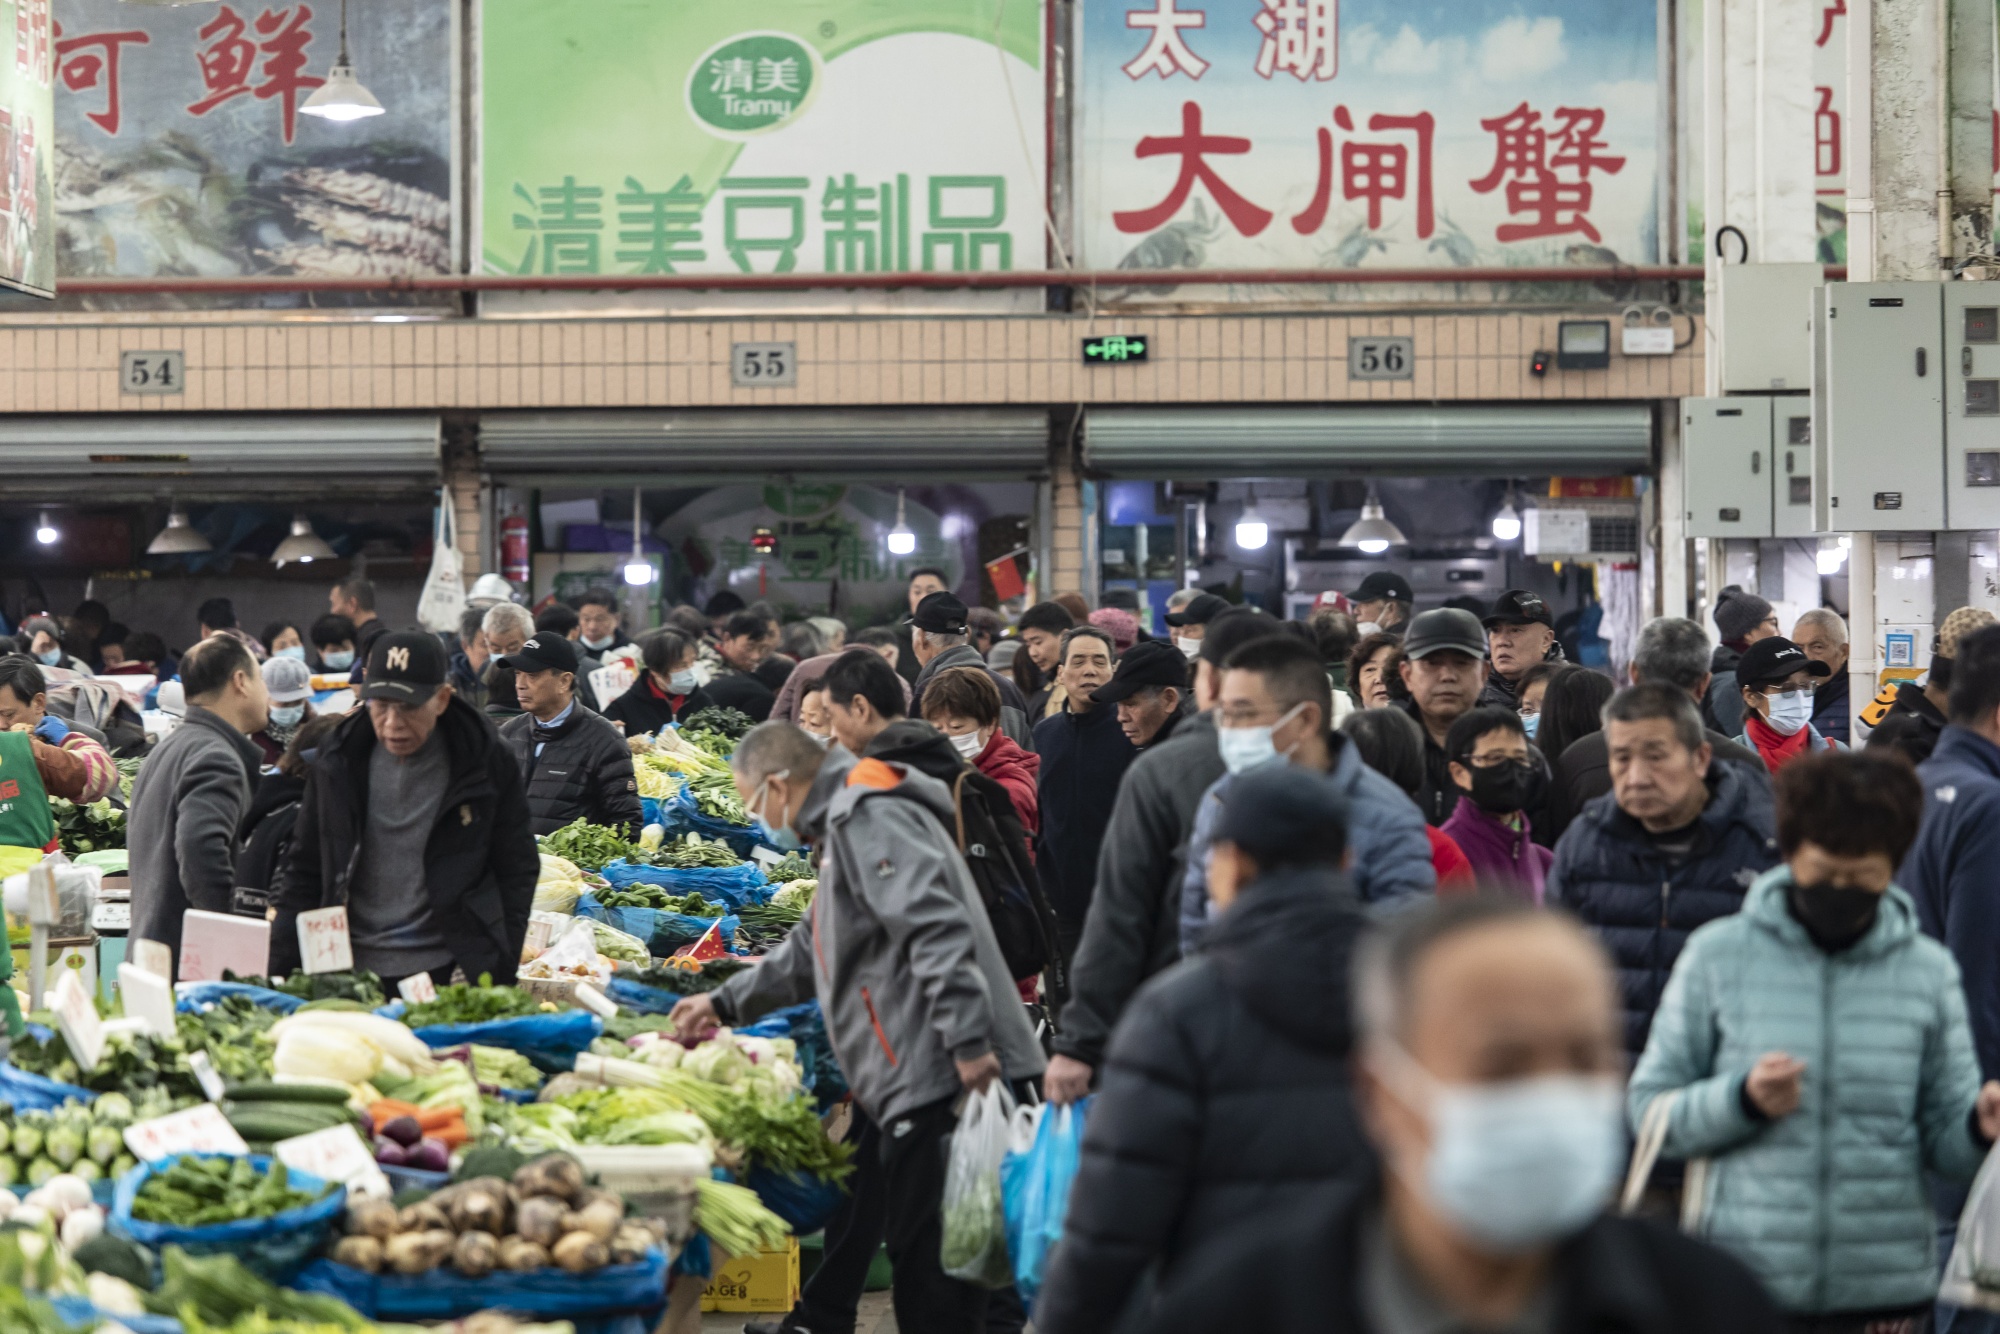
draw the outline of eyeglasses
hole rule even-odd
[[[1767,698],[1811,693],[1813,688],[1807,685],[1782,685],[1778,686],[1761,688],[1761,692]]]

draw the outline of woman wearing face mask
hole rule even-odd
[[[1536,804],[1545,786],[1545,770],[1528,742],[1522,720],[1513,709],[1489,705],[1469,712],[1453,723],[1445,740],[1451,775],[1466,799],[1459,800],[1441,830],[1462,849],[1480,885],[1539,903],[1553,852],[1535,843],[1526,809]]]
[[[312,703],[311,672],[302,659],[273,656],[262,665],[261,671],[270,699],[269,719],[265,727],[250,738],[263,753],[265,766],[277,764],[301,726],[316,715]]]
[[[1544,698],[1551,678],[1563,664],[1549,662],[1536,663],[1525,669],[1516,685],[1517,710],[1529,740],[1535,741],[1540,724]]]
[[[645,670],[635,684],[603,711],[606,717],[623,725],[626,736],[654,733],[714,704],[712,699],[697,683],[694,665],[698,649],[693,639],[681,630],[671,628],[654,631],[640,639]]]
[[[312,625],[310,635],[313,651],[318,658],[321,670],[328,673],[347,673],[356,666],[355,640],[357,632],[353,620],[343,615],[331,613],[320,617]]]
[[[27,643],[27,652],[41,667],[65,669],[87,674],[92,670],[80,659],[65,652],[62,645],[62,630],[54,619],[45,616],[29,618],[22,625],[20,635]]]
[[[1957,964],[1943,946],[1920,933],[1914,901],[1890,880],[1919,830],[1924,794],[1910,766],[1891,755],[1818,753],[1790,761],[1775,777],[1779,844],[1786,861],[1756,879],[1740,913],[1698,928],[1677,961],[1629,1090],[1628,1109],[1634,1126],[1667,1097],[1665,1157],[1712,1160],[1701,1210],[1704,1236],[1747,1261],[1798,1328],[1831,1333],[1926,1330],[1938,1284],[1934,1226],[1924,1174],[1969,1182],[2000,1130],[2000,1082],[1980,1082]]]
[[[1756,752],[1772,773],[1811,752],[1847,749],[1840,743],[1822,736],[1810,723],[1817,679],[1824,678],[1831,672],[1827,664],[1811,659],[1789,639],[1773,636],[1753,642],[1738,661],[1737,681],[1745,706],[1745,733],[1736,740]]]
[[[944,670],[926,685],[923,701],[923,718],[947,737],[961,758],[1005,788],[1031,845],[1039,828],[1037,777],[1041,758],[1020,747],[1000,731],[1001,696],[989,673],[969,666]]]
[[[295,624],[284,621],[276,621],[265,626],[262,638],[269,658],[288,657],[304,662],[306,655],[304,636]]]

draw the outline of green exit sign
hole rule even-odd
[[[1146,336],[1128,335],[1107,335],[1082,339],[1083,361],[1087,364],[1122,364],[1148,361],[1149,340]]]

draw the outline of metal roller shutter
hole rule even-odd
[[[480,427],[482,465],[499,481],[528,485],[611,482],[686,483],[772,475],[925,480],[1019,479],[1047,474],[1050,420],[1042,410],[859,410],[763,409],[747,410],[485,414]]]
[[[1266,408],[1091,409],[1086,415],[1083,459],[1088,469],[1111,476],[1198,479],[1332,475],[1579,475],[1632,473],[1651,466],[1654,413],[1646,404],[1526,404],[1518,405],[1354,405]]]
[[[113,417],[0,417],[0,496],[74,502],[141,500],[168,494],[202,500],[272,497],[339,499],[427,494],[439,484],[441,423],[436,416],[316,415],[124,415]]]

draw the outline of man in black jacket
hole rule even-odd
[[[1381,1164],[1362,1184],[1334,1183],[1291,1208],[1273,1208],[1246,1219],[1196,1265],[1165,1267],[1148,1334],[1237,1329],[1272,1334],[1398,1334],[1413,1330],[1507,1329],[1569,1334],[1768,1334],[1788,1327],[1750,1271],[1731,1256],[1659,1224],[1603,1214],[1626,1159],[1623,1071],[1612,979],[1601,952],[1574,924],[1513,898],[1450,899],[1395,919],[1383,936],[1364,942],[1355,961],[1358,1052],[1355,1098]],[[1053,1334],[1084,1327],[1047,1321],[1054,1281],[1037,1310],[1038,1328]],[[1085,1146],[1103,1122],[1094,1113]]]
[[[580,705],[576,697],[578,658],[573,641],[552,631],[538,631],[519,651],[501,660],[513,672],[523,713],[501,724],[500,733],[524,775],[533,834],[546,835],[580,818],[635,836],[642,819],[630,749],[614,724]]]
[[[1233,1235],[1277,1210],[1296,1208],[1332,1187],[1365,1181],[1374,1165],[1349,1092],[1348,956],[1368,921],[1339,867],[1346,847],[1346,809],[1332,782],[1314,773],[1274,763],[1240,777],[1217,829],[1208,882],[1218,917],[1201,954],[1160,976],[1142,990],[1116,1029],[1090,1117],[1064,1229],[1034,1315],[1041,1334],[1090,1334],[1119,1327],[1150,1330],[1171,1310],[1167,1294],[1184,1281],[1216,1282],[1215,1254],[1234,1249]],[[1134,1297],[1149,1267],[1159,1273],[1159,1298]],[[1225,1318],[1214,1329],[1256,1328]],[[1294,1275],[1278,1270],[1267,1281],[1289,1283]]]
[[[928,681],[942,671],[957,666],[975,667],[990,674],[1000,691],[1002,702],[1000,730],[1018,745],[1034,750],[1025,699],[1017,685],[1009,678],[993,670],[969,641],[968,609],[956,595],[944,591],[927,595],[909,617],[915,657],[921,666],[913,683],[909,713],[921,717],[923,692]]]
[[[1092,701],[1099,707],[1115,706],[1123,734],[1140,751],[1169,740],[1189,710],[1191,699],[1187,689],[1187,664],[1184,650],[1159,639],[1137,643],[1121,657],[1111,681],[1095,690]],[[1205,630],[1205,621],[1195,628]]]
[[[1441,608],[1423,613],[1408,624],[1400,671],[1410,696],[1400,704],[1422,727],[1425,737],[1425,783],[1417,798],[1428,824],[1439,827],[1451,816],[1461,792],[1452,776],[1444,744],[1452,723],[1476,706],[1486,679],[1486,637],[1480,622],[1470,612],[1457,608]]]
[[[327,738],[310,773],[272,932],[271,976],[284,976],[299,966],[298,914],[319,907],[345,903],[355,965],[394,981],[422,971],[447,981],[455,968],[474,980],[485,972],[502,984],[514,981],[540,865],[519,767],[489,722],[450,691],[442,646],[432,634],[406,632],[382,636],[374,648],[361,698],[366,706]]]
[[[1121,728],[1115,704],[1093,702],[1092,692],[1111,681],[1116,653],[1110,634],[1089,624],[1064,632],[1058,678],[1067,691],[1063,711],[1043,720],[1034,728],[1034,749],[1041,759],[1037,780],[1040,818],[1035,861],[1045,892],[1055,912],[1065,957],[1073,957],[1089,907],[1101,846],[1122,777],[1138,752]]]
[[[714,705],[740,711],[758,723],[768,719],[777,691],[759,675],[759,670],[777,647],[778,633],[776,622],[759,611],[745,610],[731,614],[720,631],[717,648],[727,667],[705,686]]]

